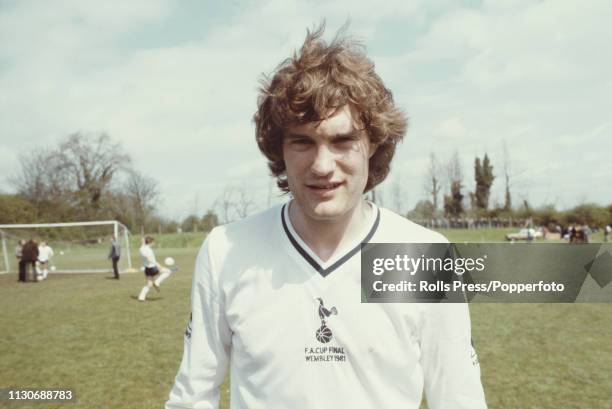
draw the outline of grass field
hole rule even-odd
[[[160,238],[159,259],[171,254],[182,269],[165,282],[160,293],[150,292],[150,302],[140,303],[135,299],[144,282],[141,273],[125,274],[119,281],[108,279],[109,274],[52,275],[49,280],[38,283],[17,284],[15,274],[0,275],[0,387],[69,387],[75,391],[77,402],[73,404],[23,404],[7,406],[18,408],[161,408],[174,379],[182,353],[183,333],[189,313],[189,295],[197,238],[186,240],[186,245],[175,237]],[[563,408],[612,409],[612,304],[472,304],[471,309],[474,342],[479,353],[484,387],[490,408]],[[481,241],[467,234],[459,238],[447,236],[455,241]],[[222,408],[228,408],[227,383],[223,387]],[[501,231],[479,231],[489,241]]]

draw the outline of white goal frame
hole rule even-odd
[[[6,244],[6,234],[3,230],[16,229],[23,229],[59,227],[101,226],[107,225],[112,225],[114,237],[119,240],[119,230],[121,226],[123,229],[123,240],[125,245],[128,265],[128,270],[132,270],[132,262],[130,250],[129,234],[130,233],[127,227],[118,221],[113,220],[109,221],[100,221],[78,222],[56,223],[21,224],[0,224],[0,232],[1,250],[4,256],[4,261],[5,270],[0,270],[0,274],[10,272],[9,257]],[[77,271],[73,271],[69,270],[56,272],[69,273],[76,272],[80,273],[95,272],[106,272],[111,270],[106,269],[102,270],[80,269]]]

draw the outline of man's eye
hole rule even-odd
[[[291,143],[295,145],[306,145],[311,144],[311,141],[307,139],[293,139]]]

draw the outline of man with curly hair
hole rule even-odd
[[[282,63],[269,78],[263,81],[255,117],[256,139],[281,190],[291,194],[288,202],[236,223],[215,228],[206,239],[197,258],[192,293],[192,312],[185,336],[185,352],[166,408],[217,408],[222,384],[229,366],[231,377],[231,408],[386,408],[419,408],[424,390],[430,409],[486,408],[477,359],[471,344],[469,312],[465,304],[361,304],[359,249],[362,242],[421,243],[446,243],[446,239],[364,199],[364,194],[386,179],[395,148],[406,132],[406,120],[360,45],[340,34],[329,44],[322,40],[323,27],[308,33],[301,50]]]

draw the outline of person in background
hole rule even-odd
[[[31,239],[25,243],[22,249],[22,261],[24,265],[25,281],[27,281],[27,270],[29,266],[32,273],[33,279],[36,283],[36,276],[37,278],[36,269],[36,263],[38,259],[38,246],[35,240]]]
[[[38,260],[39,264],[37,274],[38,272],[40,280],[44,280],[48,278],[50,261],[54,254],[53,249],[48,245],[47,241],[43,240],[38,248]]]
[[[118,268],[118,264],[120,257],[120,246],[117,240],[113,235],[110,239],[111,245],[110,250],[108,255],[108,259],[112,260],[112,266],[114,274],[114,279],[120,280]]]
[[[160,265],[157,261],[152,247],[154,243],[154,238],[150,236],[146,236],[143,241],[143,243],[139,250],[141,256],[143,261],[145,275],[148,283],[142,288],[138,298],[139,301],[145,301],[150,288],[153,287],[159,292],[161,283],[171,275],[171,270]]]
[[[18,277],[18,281],[21,282],[26,282],[26,266],[25,261],[22,260],[22,257],[23,247],[26,243],[24,239],[20,240],[15,248],[15,254],[18,264],[18,270],[19,272]]]

